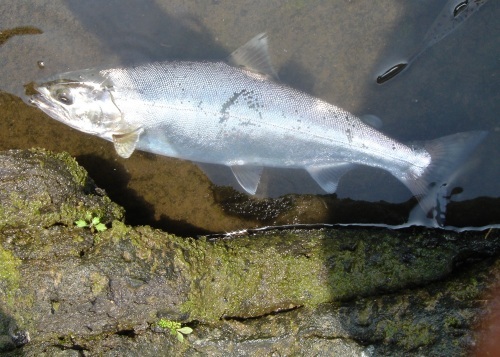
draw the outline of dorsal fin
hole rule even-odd
[[[231,65],[242,67],[248,70],[266,75],[278,80],[278,76],[271,63],[268,48],[267,33],[261,33],[236,50],[229,56],[228,61]]]

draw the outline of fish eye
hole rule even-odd
[[[73,99],[71,95],[67,92],[64,90],[59,90],[54,94],[56,94],[55,98],[60,102],[66,105],[70,105],[73,104]]]

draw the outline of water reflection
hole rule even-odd
[[[499,174],[498,83],[497,44],[499,5],[495,2],[488,3],[489,11],[479,12],[456,31],[456,35],[438,44],[400,79],[377,87],[372,77],[380,73],[379,64],[415,46],[435,18],[436,10],[444,5],[429,1],[406,3],[390,0],[375,4],[369,1],[295,2],[218,3],[214,2],[158,1],[145,3],[133,1],[86,2],[70,1],[64,7],[57,1],[28,6],[9,0],[11,12],[2,26],[13,28],[21,26],[20,19],[30,18],[30,25],[44,32],[40,36],[13,36],[0,49],[0,83],[3,90],[21,96],[23,84],[57,73],[96,66],[169,59],[220,59],[257,33],[267,30],[270,37],[271,55],[281,79],[288,84],[312,94],[358,115],[373,114],[383,119],[383,132],[403,142],[431,139],[458,132],[481,129],[491,131],[490,135],[463,166],[461,172],[442,195],[446,197],[446,224],[461,227],[500,223],[493,215],[500,192],[497,178]],[[190,163],[138,153],[128,160],[117,159],[110,143],[70,130],[6,95],[1,95],[1,149],[40,146],[57,151],[65,150],[78,157],[99,185],[127,209],[128,219],[134,223],[144,223],[169,230],[178,223],[178,234],[182,229],[218,232],[272,224],[303,223],[358,223],[399,225],[405,222],[416,202],[406,188],[385,172],[360,168],[344,176],[335,195],[325,195],[304,173],[267,170],[261,195],[277,197],[292,191],[310,195],[281,197],[277,201],[255,199],[224,188],[214,187],[201,171]],[[420,224],[435,224],[424,217],[418,217]],[[229,179],[219,172],[222,181],[232,184]],[[410,21],[414,15],[427,21]],[[462,192],[450,194],[460,186]],[[119,170],[102,169],[119,166]],[[45,62],[42,70],[39,61]]]

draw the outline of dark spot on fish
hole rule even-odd
[[[246,126],[255,126],[255,124],[254,124],[249,120],[248,120],[241,122],[241,124],[239,125]]]
[[[456,17],[467,8],[469,2],[470,1],[466,0],[460,3],[455,7],[453,12],[453,16]]]
[[[350,128],[349,128],[347,129],[346,130],[346,135],[349,142],[350,143],[352,143],[353,138],[353,134]]]
[[[235,92],[222,106],[220,112],[222,115],[219,121],[219,123],[221,123],[225,122],[228,118],[228,111],[231,106],[237,102],[238,98],[246,92],[245,88],[239,92]]]
[[[401,63],[392,67],[381,75],[377,77],[376,83],[380,84],[384,83],[387,81],[391,79],[395,76],[401,72],[407,67],[408,63]]]

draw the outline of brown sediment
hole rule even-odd
[[[16,27],[12,29],[0,30],[0,46],[2,45],[12,37],[14,36],[23,35],[34,35],[41,34],[44,32],[43,31],[35,27],[29,26],[22,26],[20,27]]]

